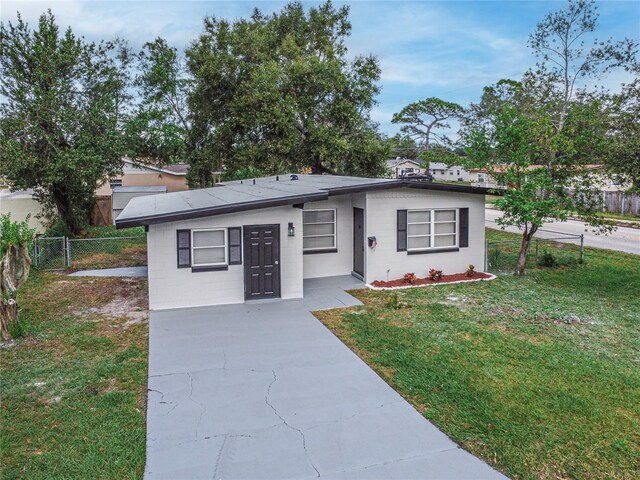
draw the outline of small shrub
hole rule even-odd
[[[414,272],[407,272],[403,277],[403,282],[406,283],[413,285],[415,282],[417,277],[416,276]]]
[[[467,269],[464,274],[465,276],[470,278],[475,276],[476,274],[475,267],[473,264],[469,264],[468,268]]]
[[[61,237],[63,236],[68,237],[72,237],[71,231],[67,225],[62,219],[58,218],[53,223],[46,231],[44,236],[49,237]]]
[[[443,271],[432,268],[431,267],[428,274],[428,278],[433,281],[438,281],[442,279],[443,275]]]
[[[397,292],[392,292],[389,299],[387,303],[387,308],[397,309],[407,308],[411,306],[405,301],[401,300],[400,301],[400,297]]]
[[[503,257],[502,253],[497,246],[489,251],[489,259],[488,257],[489,265],[494,269],[501,269],[503,261]]]
[[[537,264],[542,267],[546,267],[551,268],[557,266],[558,264],[556,257],[550,252],[546,250],[544,250],[537,260]]]

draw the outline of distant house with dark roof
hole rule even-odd
[[[113,191],[113,187],[150,187],[165,186],[167,192],[182,191],[188,189],[186,178],[189,164],[175,164],[160,166],[124,158],[123,161],[123,170],[122,174],[105,180],[105,183],[96,192],[97,195],[111,195]]]
[[[288,174],[240,181],[223,182],[211,188],[184,191],[133,198],[115,221],[118,228],[144,226],[147,230],[149,290],[150,308],[156,310],[184,307],[239,303],[249,300],[273,298],[296,299],[304,296],[303,281],[310,278],[352,275],[366,282],[398,279],[409,271],[425,277],[431,267],[450,273],[463,273],[471,263],[480,269],[484,264],[484,199],[487,189],[455,184],[443,184],[407,178],[387,179],[321,175]]]

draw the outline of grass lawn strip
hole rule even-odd
[[[145,423],[148,338],[146,280],[122,278],[74,278],[52,273],[35,272],[20,292],[19,299],[23,308],[21,316],[25,337],[13,345],[0,349],[2,435],[0,441],[2,456],[2,478],[142,478],[145,460]]]

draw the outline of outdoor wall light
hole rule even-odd
[[[289,222],[288,225],[288,236],[292,237],[295,236],[295,230],[293,222]]]

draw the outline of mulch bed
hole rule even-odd
[[[444,275],[441,280],[435,281],[428,278],[417,278],[413,284],[405,282],[403,279],[398,279],[390,281],[381,281],[377,280],[372,282],[371,286],[378,288],[386,288],[403,287],[427,285],[442,284],[465,281],[470,281],[495,278],[491,275],[483,272],[476,272],[473,277],[468,277],[463,273]]]

